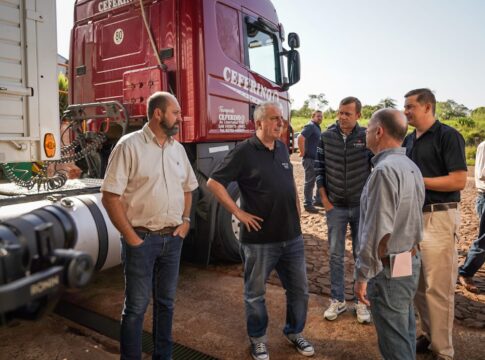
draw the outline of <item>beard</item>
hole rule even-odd
[[[167,120],[165,116],[163,116],[160,122],[160,126],[163,132],[169,137],[176,135],[179,131],[179,121],[176,121],[173,125],[172,127],[169,127]]]

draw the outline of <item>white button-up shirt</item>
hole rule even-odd
[[[476,187],[479,192],[484,193],[485,191],[485,141],[482,141],[477,148],[476,154],[475,165],[475,181]]]
[[[129,221],[133,227],[141,226],[152,230],[156,230],[171,226],[181,225],[184,208],[184,193],[195,190],[198,186],[196,178],[183,146],[174,139],[167,140],[162,147],[146,123],[141,130],[126,135],[121,138],[111,153],[101,190],[120,195]]]

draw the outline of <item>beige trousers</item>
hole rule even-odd
[[[430,349],[435,353],[451,359],[455,356],[452,341],[452,332],[454,317],[454,298],[458,269],[458,258],[455,241],[460,220],[460,214],[458,208],[449,210],[424,213],[424,238],[420,244],[422,264],[418,288],[415,298],[415,304],[418,312],[423,333],[431,342]]]

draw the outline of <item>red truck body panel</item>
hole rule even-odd
[[[248,65],[247,20],[262,18],[275,29],[280,29],[276,12],[270,0],[172,0],[144,1],[145,13],[158,51],[169,55],[163,59],[165,71],[159,66],[143,21],[138,0],[77,0],[75,8],[74,25],[71,35],[70,74],[70,104],[79,104],[113,100],[121,102],[127,110],[131,119],[139,124],[146,115],[146,102],[151,93],[159,90],[172,91],[179,100],[184,115],[178,140],[185,143],[196,143],[226,141],[239,141],[252,135],[255,128],[251,109],[261,101],[272,100],[281,102],[284,118],[289,120],[289,100],[287,92],[282,90],[283,64],[279,58],[275,60],[276,74],[274,79],[265,78]],[[283,50],[279,36],[274,35],[276,53]],[[287,122],[282,138],[286,138]]]

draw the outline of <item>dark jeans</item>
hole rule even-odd
[[[122,237],[122,260],[125,278],[125,299],[121,322],[121,335],[120,339],[121,359],[141,359],[142,347],[142,335],[144,315],[151,298],[153,296],[153,339],[154,349],[152,358],[168,360],[172,359],[172,322],[176,287],[178,278],[180,258],[183,240],[178,236],[165,235],[161,236],[141,232],[137,234],[145,241],[140,245],[136,247],[129,246]]]
[[[322,202],[317,187],[316,191],[314,200],[313,198],[313,191],[315,187],[316,178],[316,174],[314,168],[314,159],[308,158],[303,158],[302,163],[304,170],[305,179],[304,182],[304,206],[311,206],[315,200],[315,202]]]
[[[485,194],[479,194],[476,200],[476,204],[477,214],[479,215],[480,219],[479,231],[477,239],[471,244],[469,249],[467,255],[466,259],[463,265],[459,267],[459,275],[467,277],[473,277],[475,274],[485,262],[485,218],[484,214],[485,202]]]
[[[287,310],[286,315],[286,323],[283,331],[286,335],[291,334],[300,334],[303,330],[305,325],[309,298],[305,262],[303,237],[300,235],[294,240],[276,243],[260,244],[242,244],[241,249],[244,265],[244,296],[248,334],[252,342],[266,342],[266,332],[268,321],[268,316],[265,301],[266,282],[272,270],[276,270],[286,293]]]
[[[390,269],[387,265],[381,272],[368,282],[367,292],[371,307],[370,307],[377,333],[379,349],[383,358],[387,360],[407,360],[416,359],[415,347],[416,345],[416,328],[413,301],[417,288],[420,273],[421,261],[419,253],[412,257],[412,275],[403,277],[393,278],[390,277]]]
[[[331,298],[341,302],[345,300],[345,273],[344,264],[345,242],[347,229],[347,225],[350,224],[352,240],[352,247],[354,262],[357,257],[357,253],[359,244],[358,238],[358,234],[360,210],[360,206],[347,208],[341,207],[335,207],[326,213],[328,232],[330,267],[331,293]]]

